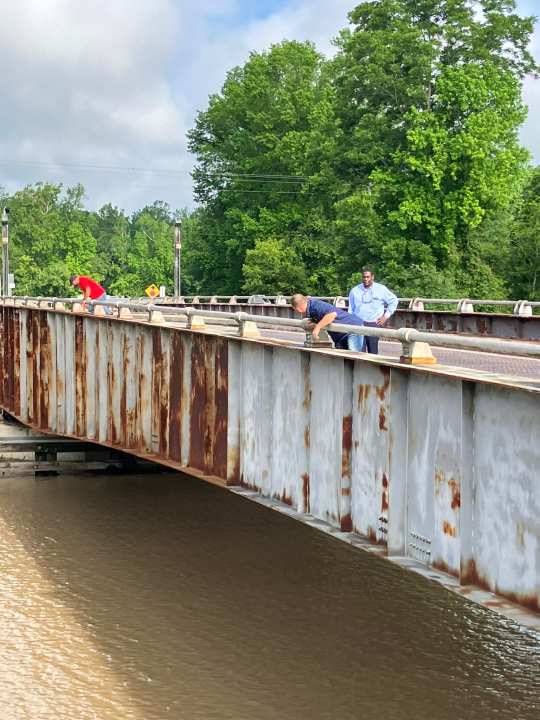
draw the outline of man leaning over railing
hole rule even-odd
[[[372,269],[365,266],[362,270],[362,282],[351,290],[349,296],[349,313],[362,320],[365,326],[378,327],[383,326],[395,311],[398,304],[398,297],[384,285],[374,282],[375,275]],[[349,350],[364,351],[374,354],[378,354],[378,346],[379,338],[374,336],[349,335]]]
[[[319,334],[322,329],[336,321],[341,324],[356,325],[363,325],[363,321],[346,311],[345,309],[334,306],[329,303],[318,298],[314,298],[297,293],[291,297],[291,305],[295,311],[306,316],[315,324],[312,330],[312,335],[315,340],[319,340]],[[349,349],[349,339],[354,336],[344,333],[328,331],[334,343],[335,349]]]

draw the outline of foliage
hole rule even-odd
[[[212,95],[188,135],[188,146],[195,155],[194,186],[197,209],[182,212],[182,293],[303,292],[314,294],[345,294],[357,280],[362,264],[374,265],[378,277],[402,296],[539,297],[540,174],[527,168],[527,154],[518,141],[517,132],[527,113],[520,98],[523,77],[538,71],[528,49],[534,19],[517,16],[515,0],[366,0],[350,11],[350,27],[339,34],[336,57],[327,61],[312,44],[286,40],[262,52],[253,52],[243,66],[231,69],[220,92]],[[172,291],[174,213],[166,203],[155,202],[129,216],[109,203],[94,213],[83,209],[84,188],[39,184],[1,198],[11,206],[12,260],[18,293],[64,295],[70,293],[69,274],[88,273],[103,282],[109,293],[140,296],[149,283],[165,284]]]

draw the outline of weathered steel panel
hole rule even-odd
[[[474,471],[476,487],[474,518],[473,557],[462,580],[485,586],[535,610],[540,610],[540,420],[538,397],[521,391],[492,387],[478,384],[475,391],[474,408]]]
[[[33,378],[32,387],[33,391],[31,400],[32,404],[32,420],[36,427],[41,427],[40,410],[41,406],[40,399],[40,395],[41,391],[39,382],[40,378],[40,362],[41,356],[40,341],[41,339],[39,317],[40,313],[36,310],[31,312],[31,334],[30,345],[33,358],[32,370],[33,374]],[[12,391],[13,380],[11,376],[10,385],[10,394]]]
[[[336,527],[341,526],[340,513],[342,461],[344,363],[343,359],[314,353],[310,357],[310,450],[309,465],[310,487],[310,513],[316,517],[324,520]]]
[[[213,343],[215,347],[215,408],[213,436],[212,475],[227,482],[227,448],[228,424],[228,339],[220,337],[213,337]]]
[[[136,424],[136,413],[137,397],[136,378],[138,377],[136,373],[136,363],[137,359],[136,350],[136,328],[134,324],[130,323],[123,324],[123,335],[122,364],[123,370],[121,390],[121,415],[123,439],[123,444],[125,448],[132,449],[137,449],[138,445],[138,436]]]
[[[66,412],[65,408],[66,402],[66,349],[65,340],[66,332],[65,328],[68,321],[67,316],[61,312],[53,316],[56,327],[56,345],[55,349],[56,363],[56,417],[54,431],[60,434],[66,433]]]
[[[93,439],[98,436],[98,381],[99,332],[99,321],[96,319],[89,319],[85,326],[85,345],[86,365],[85,388],[86,400],[85,404],[86,410],[85,422],[86,430],[86,438]]]
[[[110,335],[109,329],[111,322],[102,320],[98,322],[97,347],[97,401],[98,415],[97,436],[100,442],[107,442],[109,439],[109,406],[110,402],[109,393],[109,355],[110,349],[109,345]]]
[[[461,483],[461,453],[462,411],[461,382],[430,375],[414,374],[409,381],[408,523],[408,553],[419,560],[433,565],[445,571],[459,576],[460,566],[459,519]]]
[[[75,342],[75,316],[65,315],[64,335],[65,353],[65,432],[70,435],[74,435],[76,431],[75,426],[76,382]]]
[[[274,433],[270,463],[270,473],[268,485],[268,494],[303,512],[309,512],[309,358],[307,354],[277,348],[273,350],[272,365],[272,416],[270,426]],[[306,388],[308,395],[306,399]]]
[[[193,335],[191,351],[190,423],[190,442],[189,465],[226,481],[227,463],[227,409],[228,367],[227,340],[215,336]]]
[[[389,554],[406,556],[407,542],[407,476],[408,454],[408,410],[409,374],[399,369],[390,369],[389,404],[389,455],[388,460],[389,466],[387,496],[386,501],[388,505],[387,540],[387,549]],[[381,507],[384,502],[381,496]]]
[[[87,394],[87,373],[89,362],[87,350],[88,350],[86,335],[86,329],[90,323],[81,316],[75,317],[75,426],[75,434],[80,437],[86,436],[86,424],[87,410],[86,406]]]
[[[143,452],[152,453],[152,337],[150,329],[139,325],[137,329],[136,343],[137,371],[138,380],[137,385],[136,412],[138,435],[137,447]]]
[[[19,399],[20,411],[19,416],[22,422],[28,422],[27,384],[27,376],[28,372],[27,363],[26,343],[27,339],[27,325],[28,311],[21,309],[19,312],[19,353],[20,371],[19,394]],[[3,404],[2,396],[3,388],[0,388],[0,404]],[[0,348],[0,353],[2,352],[2,348]],[[2,386],[5,384],[2,381]]]
[[[341,475],[341,483],[339,503],[340,507],[339,514],[341,531],[346,532],[353,531],[352,510],[352,464],[353,442],[353,420],[354,416],[353,403],[354,362],[345,361],[344,366],[343,399],[342,442]]]
[[[256,343],[242,343],[241,372],[241,405],[242,409],[240,435],[240,484],[255,489],[268,491],[270,487],[270,471],[272,440],[272,349]]]
[[[390,463],[391,431],[390,420],[390,369],[379,365],[359,361],[355,363],[354,378],[353,452],[352,459],[352,526],[354,531],[366,536],[377,542],[386,543],[388,530],[388,510],[391,490]]]
[[[171,337],[170,360],[170,379],[169,377],[170,395],[169,432],[169,455],[171,459],[177,462],[181,462],[182,452],[181,421],[183,408],[182,403],[183,367],[184,367],[183,354],[182,335],[178,332],[173,332]]]
[[[57,377],[56,349],[57,345],[56,324],[54,315],[47,313],[43,313],[48,329],[48,344],[47,361],[49,377],[48,380],[48,403],[47,426],[52,432],[56,432],[57,424]]]
[[[181,439],[181,464],[185,466],[189,465],[190,444],[191,408],[190,404],[191,388],[191,369],[192,343],[193,333],[181,333],[182,351],[182,358],[183,362],[182,371],[181,400],[181,427],[180,431]]]
[[[170,329],[152,328],[152,356],[153,361],[152,370],[152,447],[155,454],[164,458],[168,457],[168,443],[169,437],[168,416],[169,368],[169,357]]]
[[[228,374],[229,378],[228,401],[227,442],[227,485],[236,485],[240,484],[240,460],[241,454],[240,441],[242,406],[241,407],[242,389],[241,373],[242,369],[242,343],[231,341],[228,344]]]
[[[122,443],[123,435],[121,409],[121,405],[123,378],[123,329],[121,323],[110,322],[108,327],[109,333],[108,376],[108,387],[109,411],[108,424],[109,428],[108,435],[109,441],[114,445],[118,445]]]

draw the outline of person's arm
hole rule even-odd
[[[385,307],[385,311],[381,317],[377,321],[377,325],[381,326],[385,324],[397,308],[398,304],[398,299],[396,295],[391,291],[387,288],[383,286],[384,287],[383,298],[383,302]]]
[[[337,316],[337,312],[329,312],[320,319],[317,323],[313,329],[312,333],[315,339],[318,340],[320,331],[325,327],[333,323]]]
[[[349,294],[349,299],[348,312],[352,314],[356,314],[356,300],[355,295],[354,288],[352,288]]]

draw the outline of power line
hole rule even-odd
[[[0,163],[0,167],[10,167],[14,165],[28,166],[48,168],[56,168],[79,169],[120,172],[128,172],[177,175],[192,175],[194,171],[198,175],[210,178],[242,178],[256,180],[292,181],[297,182],[312,179],[312,176],[303,175],[287,174],[243,173],[237,173],[226,171],[220,172],[205,172],[197,169],[193,171],[187,170],[180,170],[161,168],[144,168],[132,166],[102,165],[83,163],[79,164],[55,162],[23,161],[17,161],[13,161]]]

